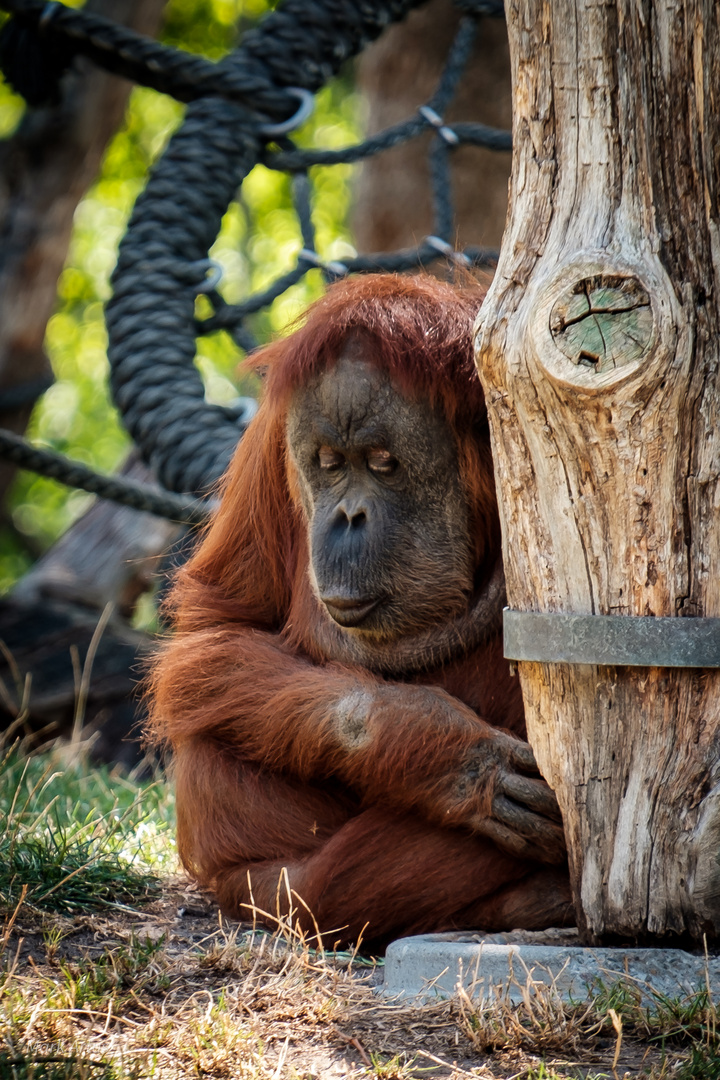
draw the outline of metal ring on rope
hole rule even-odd
[[[206,294],[215,289],[220,283],[223,277],[224,270],[221,264],[210,258],[204,260],[200,260],[196,265],[203,272],[209,275],[196,286],[196,292],[200,294]]]
[[[41,29],[45,28],[59,12],[62,9],[63,5],[56,0],[50,0],[45,6],[38,20],[38,24]]]
[[[285,92],[300,99],[300,104],[295,114],[285,121],[280,123],[260,125],[258,130],[265,138],[274,139],[288,134],[304,124],[311,117],[315,103],[314,95],[308,91],[298,87],[287,87]]]

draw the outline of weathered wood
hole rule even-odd
[[[75,605],[46,600],[42,603],[24,603],[12,598],[0,599],[0,731],[12,726],[13,733],[39,742],[70,734],[75,726],[82,675],[100,615]],[[83,713],[82,739],[90,741],[90,755],[97,760],[134,767],[142,760],[139,724],[143,715],[137,691],[143,663],[152,646],[149,638],[117,620],[109,625],[97,642]]]
[[[402,22],[388,29],[360,58],[357,81],[368,106],[368,134],[412,117],[435,91],[461,16],[452,0],[432,0]],[[414,245],[434,230],[427,154],[432,134],[424,136],[374,157],[363,165],[356,187],[353,226],[358,249],[367,253]],[[505,220],[511,154],[467,146],[452,152],[452,171],[458,247],[476,243],[498,248]],[[446,117],[448,122],[472,120],[508,130],[512,120],[509,61],[506,29],[501,18],[483,18],[480,23],[473,55]]]
[[[498,271],[479,320],[478,360],[489,406],[502,519],[509,605],[524,611],[683,617],[720,615],[720,399],[717,368],[720,357],[720,24],[713,0],[509,0],[507,7],[514,91],[514,152],[509,215]],[[523,663],[519,665],[531,742],[563,809],[579,923],[588,941],[720,934],[720,671]]]
[[[28,111],[14,136],[0,144],[0,385],[0,424],[18,433],[24,429],[36,398],[52,380],[43,346],[46,324],[56,303],[57,280],[67,255],[75,208],[97,174],[106,145],[121,121],[131,85],[80,60],[64,80],[60,104]],[[0,728],[15,719],[27,673],[31,676],[27,723],[35,729],[49,725],[55,734],[72,726],[77,692],[72,646],[82,664],[104,604],[114,602],[118,615],[129,614],[148,581],[149,565],[165,546],[168,523],[98,502],[39,562],[17,587],[15,595],[0,603],[0,637],[9,653],[0,662],[0,676],[7,691],[0,701]],[[135,764],[141,755],[137,738],[128,738],[136,718],[137,659],[148,639],[131,631],[119,616],[102,637],[94,665],[85,718],[95,731],[94,753],[101,759]],[[152,36],[159,27],[166,0],[88,0],[87,9]],[[14,476],[16,466],[0,461],[0,498]],[[20,673],[19,691],[9,654]]]

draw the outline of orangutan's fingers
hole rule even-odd
[[[511,766],[524,770],[524,771],[537,773],[539,771],[533,751],[529,744],[520,740],[513,739],[510,748],[509,758]]]
[[[497,796],[493,799],[492,810],[492,819],[518,837],[522,838],[532,851],[532,857],[546,863],[556,864],[564,861],[566,854],[564,834],[561,827],[548,819],[524,808],[503,796]]]
[[[550,787],[542,780],[511,773],[502,776],[498,781],[497,787],[500,794],[504,795],[530,809],[555,821],[562,821],[560,811],[555,795]]]
[[[475,831],[488,838],[503,850],[510,854],[523,859],[550,864],[560,864],[565,861],[565,848],[558,843],[557,837],[553,837],[551,844],[516,832],[511,828],[493,818],[486,818],[478,821],[475,826]]]

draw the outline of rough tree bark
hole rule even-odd
[[[714,0],[507,0],[514,97],[514,150],[509,217],[498,271],[479,320],[478,361],[489,404],[502,517],[509,606],[522,611],[681,617],[720,616],[720,395],[718,383],[720,352],[720,10]],[[589,941],[720,935],[720,670],[520,663],[530,737],[542,770],[557,793],[565,820],[580,927]]]

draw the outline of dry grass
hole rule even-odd
[[[606,990],[581,1006],[569,1007],[552,988],[526,980],[522,1003],[513,1006],[506,995],[481,1005],[464,992],[455,999],[415,1007],[377,995],[382,970],[353,955],[316,952],[286,924],[273,935],[220,920],[211,902],[188,885],[169,884],[166,897],[142,911],[69,918],[19,909],[6,923],[0,942],[4,947],[4,969],[0,979],[0,1077],[41,1080],[119,1080],[186,1077],[250,1080],[322,1077],[486,1077],[540,1080],[580,1076],[713,1077],[714,1010],[707,1001],[674,1016],[674,1033],[666,1015],[661,1039],[659,1025],[631,994],[621,1003]],[[690,1038],[690,1051],[669,1045],[680,1033]]]
[[[397,1080],[419,1077],[557,1080],[561,1078],[646,1076],[652,1080],[720,1080],[716,1009],[707,991],[680,1002],[658,998],[649,1010],[633,986],[600,986],[587,1002],[569,1007],[552,986],[535,983],[530,972],[518,979],[523,1001],[514,1005],[506,994],[484,1003],[462,989],[455,999],[417,1006],[378,995],[383,968],[357,955],[317,951],[287,922],[272,936],[250,925],[222,921],[213,902],[184,881],[167,877],[173,862],[171,793],[164,784],[146,783],[93,767],[56,749],[48,755],[27,757],[15,750],[3,757],[0,777],[0,941],[0,1080],[161,1080],[190,1077],[224,1080],[287,1080],[316,1077],[374,1077]]]

